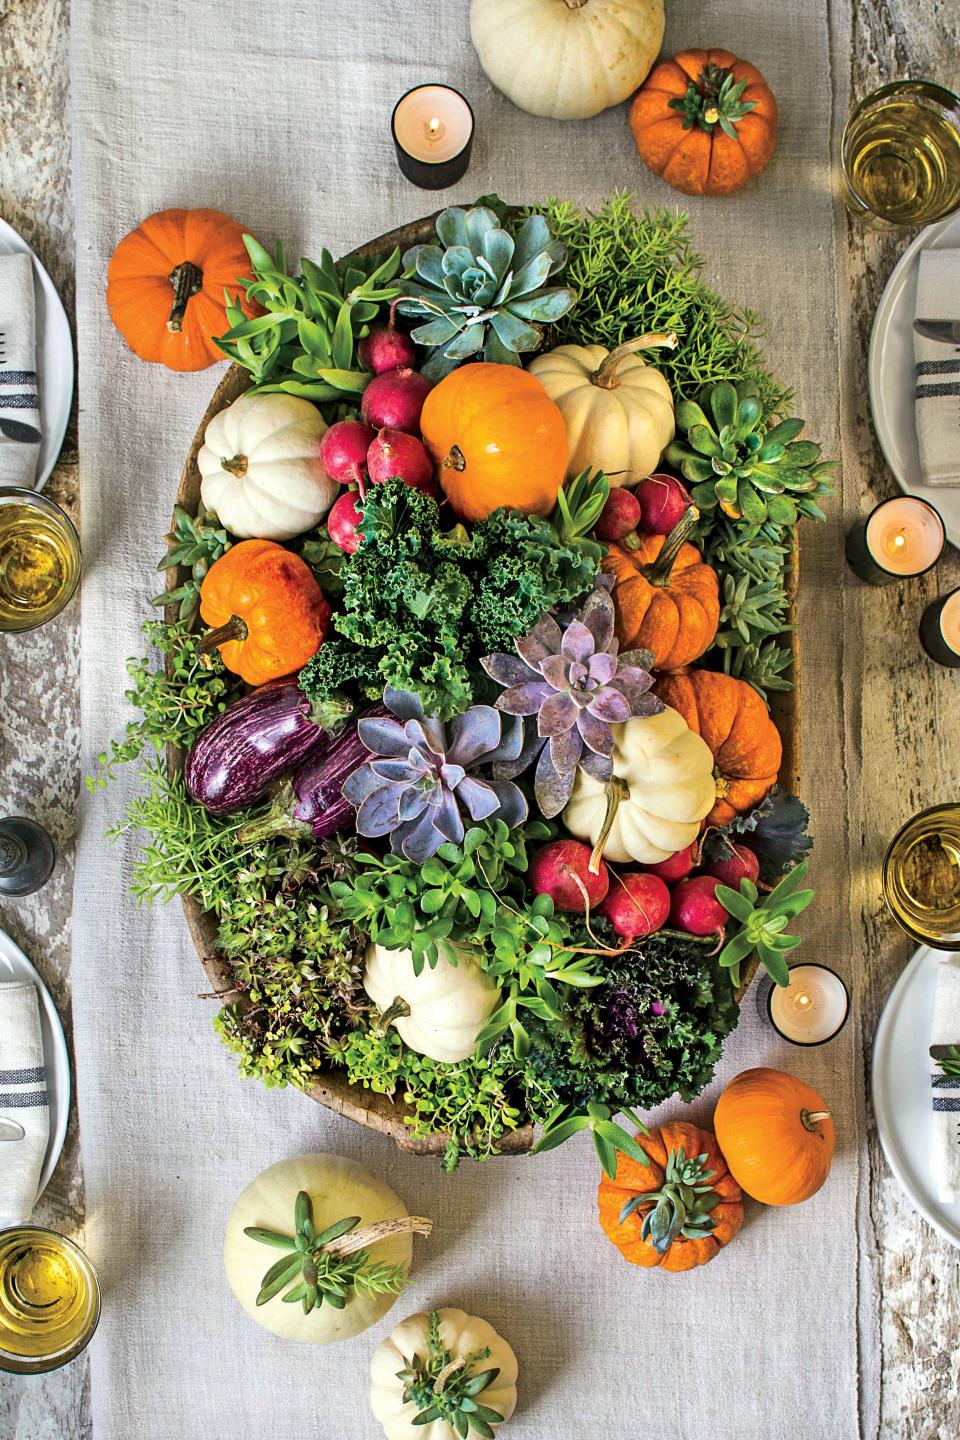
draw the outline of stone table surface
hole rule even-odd
[[[951,550],[936,572],[914,583],[877,590],[847,585],[840,591],[836,616],[843,647],[858,647],[863,685],[839,698],[854,761],[847,781],[850,853],[873,865],[878,848],[909,813],[960,793],[960,674],[916,663],[916,620],[927,601],[960,581],[960,557]],[[0,813],[31,813],[51,830],[60,856],[55,876],[38,897],[0,903],[0,925],[36,960],[70,1032],[70,917],[75,803],[81,781],[78,756],[78,600],[58,620],[28,636],[0,638]],[[960,1433],[960,1371],[953,1348],[960,1323],[960,1255],[918,1217],[887,1167],[868,1111],[869,1202],[872,1252],[882,1301],[877,1323],[883,1375],[880,1436],[887,1440],[954,1440]],[[0,214],[30,242],[56,282],[69,312],[73,298],[73,226],[68,119],[68,8],[66,0],[0,0]],[[870,426],[865,360],[873,315],[884,284],[910,234],[867,231],[851,224],[837,282],[849,326],[841,356],[840,385],[846,432],[857,452],[849,471],[868,477],[859,494],[844,496],[853,514],[895,491]],[[857,97],[889,79],[926,75],[960,89],[956,0],[835,0],[853,9],[853,52],[834,63],[851,65],[851,92]],[[41,1380],[0,1376],[0,1440],[87,1440],[90,1435],[88,1367],[84,1359]],[[867,976],[861,999],[864,1044],[868,1046],[886,995],[913,947],[893,926],[874,895],[864,892],[859,913]],[[62,1160],[35,1219],[82,1238],[84,1205],[77,1117],[73,1114]],[[79,502],[75,417],[47,493],[77,519]],[[808,771],[804,787],[817,784]]]

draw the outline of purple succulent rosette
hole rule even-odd
[[[383,702],[393,716],[362,718],[357,726],[360,739],[374,757],[358,768],[344,783],[342,794],[357,809],[356,832],[369,838],[389,835],[392,851],[420,864],[432,856],[445,841],[461,842],[466,834],[462,810],[475,822],[501,818],[511,829],[528,818],[528,803],[519,788],[508,779],[479,778],[476,768],[515,762],[523,746],[523,721],[487,705],[475,705],[445,724],[434,716],[427,716],[417,695],[388,687],[384,691]]]
[[[502,778],[512,778],[537,760],[534,789],[538,806],[547,819],[558,815],[570,799],[578,766],[602,783],[612,776],[613,726],[634,717],[660,713],[664,705],[652,694],[651,653],[641,650],[619,653],[613,601],[606,586],[599,583],[574,617],[562,625],[547,613],[527,636],[516,642],[517,655],[495,654],[481,659],[482,666],[496,683],[507,687],[496,703],[497,710],[528,720],[523,748],[515,760],[499,761],[495,774]]]

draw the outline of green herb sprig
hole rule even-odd
[[[761,900],[756,884],[745,878],[741,880],[739,892],[725,885],[716,886],[716,898],[738,923],[738,930],[725,944],[719,956],[720,965],[730,970],[732,983],[739,984],[740,964],[755,952],[775,983],[784,987],[789,984],[789,969],[785,954],[801,943],[801,937],[786,934],[786,925],[810,904],[814,896],[814,890],[798,888],[807,872],[807,861],[801,861]]]
[[[933,1083],[938,1086],[946,1085],[952,1081],[960,1080],[960,1049],[956,1046],[950,1046],[950,1055],[937,1058],[935,1062],[941,1073]]]
[[[490,1356],[490,1349],[485,1347],[455,1361],[442,1339],[439,1313],[435,1310],[430,1312],[426,1355],[415,1354],[397,1376],[404,1384],[402,1400],[417,1410],[411,1426],[426,1426],[436,1421],[445,1422],[464,1440],[473,1432],[487,1440],[494,1440],[494,1426],[503,1422],[505,1417],[501,1413],[482,1403],[479,1397],[490,1387],[500,1374],[498,1366],[479,1371],[476,1367]]]
[[[175,505],[173,515],[173,527],[166,537],[168,551],[156,568],[162,572],[179,565],[189,571],[188,579],[182,584],[153,598],[150,603],[155,606],[179,605],[178,619],[188,625],[195,623],[199,610],[201,584],[210,566],[232,546],[226,531],[221,525],[216,515],[201,506],[196,517],[191,517],[181,505]]]

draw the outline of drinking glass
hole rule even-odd
[[[57,1369],[78,1356],[95,1333],[100,1313],[100,1289],[93,1265],[74,1242],[52,1231],[25,1224],[0,1230],[0,1371],[22,1374],[38,1374]]]
[[[883,864],[882,883],[884,900],[897,922],[913,939],[942,950],[960,951],[960,803],[949,803],[929,808],[913,817],[903,826],[890,843]]]
[[[907,80],[885,85],[858,102],[845,125],[841,141],[841,157],[848,209],[857,217],[869,217],[885,226],[921,226],[942,219],[960,206],[960,98],[943,86],[927,80]]]
[[[74,595],[80,575],[81,561],[79,538],[69,518],[53,501],[31,490],[14,487],[0,487],[0,631],[18,632],[36,628],[56,616]]]

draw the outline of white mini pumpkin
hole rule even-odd
[[[536,115],[563,120],[588,118],[626,99],[642,84],[660,50],[664,33],[664,0],[471,0],[470,19],[472,39],[482,67],[492,83],[520,108]]]
[[[660,714],[635,718],[611,727],[614,739],[612,780],[604,784],[578,768],[572,796],[562,818],[570,833],[594,846],[594,868],[599,868],[598,856],[617,863],[656,864],[695,841],[700,823],[714,805],[716,792],[711,751],[701,737],[691,730],[677,711],[667,707]]]
[[[371,1366],[370,1405],[388,1440],[458,1440],[461,1433],[448,1418],[437,1418],[423,1425],[415,1425],[417,1405],[403,1399],[406,1381],[398,1377],[417,1356],[423,1362],[433,1362],[433,1371],[440,1367],[434,1383],[438,1384],[442,1401],[445,1380],[448,1385],[488,1370],[500,1371],[475,1397],[478,1404],[508,1420],[516,1409],[518,1364],[513,1348],[487,1321],[454,1308],[442,1308],[436,1311],[440,1344],[449,1359],[431,1354],[431,1315],[420,1312],[403,1321],[374,1351]],[[490,1355],[471,1361],[470,1357],[486,1349]],[[489,1421],[492,1430],[499,1429],[499,1421]],[[471,1426],[470,1436],[477,1434]]]
[[[311,1198],[316,1234],[347,1216],[360,1216],[360,1226],[408,1215],[407,1209],[393,1190],[354,1161],[325,1153],[316,1153],[277,1163],[262,1171],[238,1197],[227,1221],[223,1257],[227,1278],[233,1293],[251,1319],[275,1335],[304,1343],[327,1344],[353,1337],[378,1321],[397,1302],[397,1294],[368,1295],[351,1290],[343,1310],[323,1304],[305,1316],[301,1305],[284,1303],[279,1295],[259,1307],[255,1303],[265,1273],[281,1252],[244,1235],[245,1227],[257,1227],[291,1235],[297,1194],[304,1190]],[[376,1262],[403,1265],[408,1272],[412,1256],[412,1235],[407,1232],[378,1241],[371,1255]]]
[[[646,363],[638,351],[658,346],[675,347],[676,335],[649,335],[626,342],[611,353],[601,345],[563,345],[533,359],[528,367],[560,409],[566,429],[569,451],[567,474],[571,479],[587,468],[604,471],[614,486],[633,484],[655,472],[662,452],[675,435],[674,406],[671,388],[661,372]]]
[[[441,955],[434,967],[425,964],[419,976],[415,974],[410,950],[390,950],[372,942],[367,948],[364,988],[382,1014],[388,1016],[407,1047],[442,1063],[455,1063],[473,1054],[481,1028],[500,1001],[500,990],[469,948],[456,945],[457,965]]]
[[[316,407],[304,399],[283,393],[247,393],[220,412],[209,423],[197,461],[201,476],[201,497],[204,507],[215,512],[223,526],[236,537],[286,541],[314,527],[328,511],[340,488],[326,473],[319,456],[320,444],[327,427]]]

